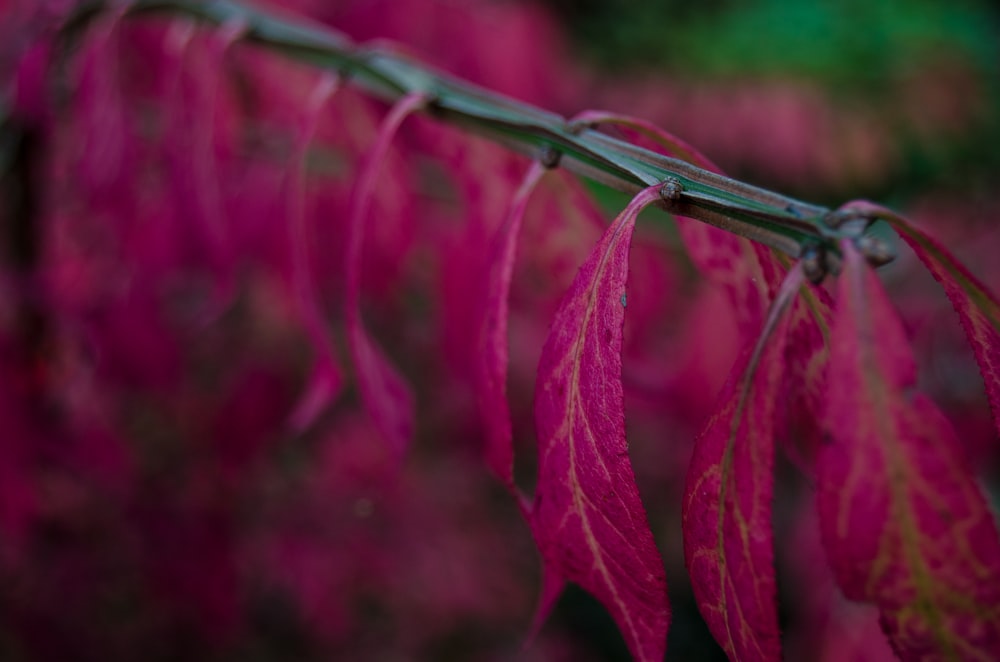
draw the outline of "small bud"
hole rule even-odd
[[[839,210],[834,210],[825,214],[822,219],[825,225],[831,228],[837,228],[855,216],[851,211]]]
[[[804,248],[800,258],[804,275],[811,282],[817,285],[822,282],[828,272],[825,259],[826,253],[821,247],[815,245],[811,245]]]
[[[869,236],[862,236],[857,239],[855,243],[858,250],[872,266],[878,267],[887,264],[895,259],[895,254],[887,243],[877,237]]]
[[[659,191],[661,199],[674,201],[679,200],[684,189],[683,185],[680,180],[672,177],[665,179]]]
[[[826,213],[822,220],[829,228],[839,230],[843,236],[858,237],[870,226],[875,219],[864,211],[853,209],[839,209]]]
[[[559,150],[550,145],[545,145],[542,149],[539,158],[539,162],[547,169],[553,169],[558,167],[562,154]]]

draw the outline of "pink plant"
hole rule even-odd
[[[12,47],[4,51],[0,176],[4,259],[0,285],[0,654],[20,659],[133,659],[157,646],[164,657],[598,659],[557,615],[566,584],[577,584],[603,606],[635,660],[662,660],[688,591],[713,640],[734,660],[775,660],[816,646],[818,658],[985,659],[1000,658],[1000,535],[973,460],[996,458],[995,445],[965,436],[1000,431],[1000,306],[992,290],[936,240],[896,213],[861,200],[832,211],[729,179],[695,148],[644,120],[593,110],[567,119],[490,90],[561,108],[582,76],[557,53],[555,26],[536,8],[446,3],[433,21],[424,2],[288,3],[365,39],[388,37],[424,50],[437,65],[487,87],[442,73],[395,43],[352,40],[323,26],[236,3],[138,0],[100,5],[0,3]],[[878,219],[891,226],[951,301],[985,385],[985,400],[932,401],[918,375],[915,344],[875,270],[892,256],[869,226]],[[818,100],[771,92],[767,114],[787,117],[786,134],[762,139],[745,112],[725,143],[782,151],[808,177],[832,177],[851,164],[815,161],[808,140],[831,141],[826,116],[801,110]],[[575,174],[617,186],[635,195],[609,225]],[[527,43],[522,53],[487,45]]]

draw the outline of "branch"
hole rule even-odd
[[[669,183],[670,193],[656,203],[668,212],[694,218],[774,248],[794,258],[821,256],[816,278],[838,269],[841,239],[857,240],[870,223],[845,223],[831,209],[797,200],[699,168],[681,160],[667,157],[591,129],[586,123],[572,122],[559,115],[501,95],[439,71],[382,43],[357,45],[347,37],[315,22],[282,19],[229,0],[128,0],[124,2],[93,2],[82,5],[64,27],[64,33],[77,32],[103,10],[117,10],[129,15],[160,13],[179,14],[217,25],[242,25],[241,39],[281,53],[290,58],[337,73],[355,85],[391,104],[410,94],[423,94],[431,100],[424,113],[494,139],[530,157],[550,163],[556,162],[571,171],[633,195],[650,186]],[[881,257],[887,249],[875,241]]]

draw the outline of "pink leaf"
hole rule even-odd
[[[317,353],[316,365],[300,401],[291,415],[290,422],[296,433],[306,429],[338,393],[342,384],[342,379],[316,290],[311,257],[308,249],[311,237],[306,218],[306,160],[309,146],[314,136],[321,113],[327,102],[339,87],[339,78],[324,75],[316,85],[300,123],[296,147],[292,155],[287,179],[292,278],[292,284],[298,308],[311,343]]]
[[[845,268],[838,285],[837,317],[832,330],[829,392],[824,422],[831,439],[819,455],[817,471],[819,519],[824,543],[836,580],[848,598],[873,603],[880,611],[882,625],[896,653],[905,659],[970,659],[993,660],[1000,658],[1000,535],[950,424],[926,396],[912,393],[916,367],[901,324],[877,278],[853,245],[843,242]]]
[[[165,145],[171,171],[170,180],[179,217],[177,223],[179,227],[189,224],[198,241],[197,249],[204,251],[216,275],[213,310],[207,311],[206,322],[219,315],[235,295],[234,260],[232,234],[227,226],[221,185],[224,168],[216,148],[216,123],[212,117],[219,112],[219,103],[226,76],[226,56],[246,29],[246,24],[238,19],[223,25],[209,40],[202,61],[194,59],[197,52],[196,25],[177,21],[170,27],[168,47],[175,52],[176,64],[167,86],[170,99],[185,98],[185,103],[174,103]],[[191,80],[186,80],[185,72],[190,72]]]
[[[773,469],[776,400],[780,389],[785,351],[787,318],[784,314],[804,281],[802,269],[797,264],[785,279],[757,345],[734,365],[729,381],[722,394],[719,407],[696,442],[688,474],[682,510],[685,555],[697,604],[715,638],[733,660],[775,660],[780,658],[780,638],[777,619],[772,523]]]
[[[686,217],[677,216],[678,230],[690,257],[696,266],[704,275],[724,289],[734,310],[742,340],[748,340],[761,327],[768,300],[769,286],[776,286],[777,282],[771,282],[766,277],[780,271],[770,250],[724,230]],[[573,118],[573,122],[594,126],[608,124],[626,128],[653,142],[656,146],[664,148],[667,154],[712,172],[724,174],[712,161],[684,141],[643,119],[601,111],[590,110],[582,112]],[[769,268],[762,272],[762,266]]]
[[[387,154],[393,138],[405,118],[427,102],[424,93],[411,93],[397,102],[381,125],[377,138],[361,168],[353,194],[347,230],[345,313],[348,340],[364,407],[380,433],[397,455],[402,456],[414,432],[414,399],[408,385],[368,335],[364,327],[360,310],[362,243],[368,211],[375,191],[379,167]]]
[[[484,307],[481,331],[482,341],[476,378],[480,409],[486,423],[486,460],[489,467],[509,489],[514,490],[512,434],[509,405],[506,394],[508,359],[508,300],[518,236],[529,196],[544,173],[545,167],[536,162],[528,169],[521,186],[515,194],[506,218],[496,233],[489,255],[484,293],[482,298]]]
[[[621,354],[629,247],[637,213],[658,198],[658,187],[645,188],[612,223],[580,269],[557,312],[540,361],[537,378],[535,412],[539,446],[539,476],[530,524],[544,561],[545,587],[542,611],[565,581],[574,581],[595,596],[607,608],[621,630],[632,654],[639,660],[663,660],[669,615],[663,566],[644,513],[629,458],[625,436]]]
[[[908,223],[905,219],[880,206],[865,202],[848,203],[844,208],[870,213],[887,221],[910,247],[936,280],[940,283],[959,316],[963,328],[972,348],[983,378],[995,425],[1000,433],[1000,303],[992,292],[974,276],[936,240]]]
[[[788,314],[788,330],[780,391],[776,398],[778,405],[775,438],[798,468],[808,475],[813,474],[815,461],[823,434],[819,421],[827,391],[826,376],[829,359],[829,332],[833,317],[832,300],[826,290],[806,282]]]
[[[794,505],[795,512],[790,522],[790,535],[782,542],[786,548],[783,598],[795,605],[795,614],[784,638],[784,653],[787,660],[811,660],[817,662],[892,662],[897,660],[879,626],[878,610],[873,606],[847,600],[837,586],[828,564],[822,544],[814,503],[807,498]]]

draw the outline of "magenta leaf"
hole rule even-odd
[[[388,153],[393,137],[406,117],[426,103],[427,97],[422,93],[410,93],[395,104],[383,122],[375,142],[362,165],[353,193],[347,229],[345,313],[348,340],[363,404],[372,421],[391,448],[401,458],[414,433],[414,397],[409,387],[395,368],[369,336],[363,325],[360,308],[362,251],[365,223],[375,190],[380,165]]]
[[[476,379],[480,410],[486,424],[486,463],[508,488],[514,492],[512,430],[509,405],[506,394],[508,359],[508,301],[518,236],[530,195],[546,169],[537,161],[529,168],[520,187],[515,194],[506,218],[498,230],[491,246],[482,301],[484,306],[481,322],[482,343],[477,366]]]
[[[781,272],[770,250],[746,239],[699,221],[679,216],[677,220],[679,233],[689,255],[696,266],[705,276],[723,288],[735,313],[741,337],[747,340],[760,329],[767,306],[770,287],[778,285],[777,281],[772,282],[766,277]],[[575,116],[571,122],[593,126],[610,124],[633,131],[664,149],[668,155],[684,160],[704,169],[721,174],[721,169],[705,156],[686,142],[646,120],[604,111],[588,110]]]
[[[307,428],[338,393],[342,384],[342,378],[315,286],[311,256],[309,250],[311,235],[306,213],[306,158],[323,109],[331,96],[335,94],[339,86],[339,78],[328,75],[321,78],[314,89],[300,123],[296,146],[291,158],[286,184],[287,189],[292,281],[297,306],[310,341],[317,353],[316,364],[300,401],[291,414],[290,421],[293,430],[300,432]]]
[[[821,660],[832,662],[847,660],[858,662],[892,662],[897,660],[880,628],[878,610],[870,605],[847,600],[839,589],[827,562],[813,500],[804,499],[793,507],[795,511],[789,522],[789,534],[781,543],[791,551],[785,557],[782,599],[788,604],[795,604],[795,621],[803,625],[786,630],[783,645],[785,658],[789,660]],[[789,507],[783,515],[787,518],[791,513]]]
[[[879,608],[882,625],[895,652],[903,659],[1000,660],[1000,535],[952,427],[929,398],[913,391],[915,364],[901,324],[877,278],[856,249],[846,240],[843,244],[845,264],[838,286],[837,315],[831,334],[831,359],[825,423],[831,441],[821,449],[817,466],[818,506],[823,542],[838,584],[849,599],[872,603]]]
[[[833,313],[833,302],[826,290],[810,283],[804,283],[788,314],[787,338],[780,390],[776,398],[778,408],[775,435],[776,442],[781,444],[786,454],[805,474],[812,475],[816,458],[823,434],[819,421],[827,391],[826,376],[829,359],[829,336]]]
[[[936,240],[913,226],[903,218],[880,206],[865,202],[852,202],[843,208],[870,213],[887,221],[910,247],[936,280],[940,283],[959,316],[963,328],[972,348],[983,378],[995,425],[1000,433],[1000,303],[992,292],[974,276]]]
[[[231,301],[235,292],[234,259],[231,228],[227,226],[221,182],[224,165],[216,147],[216,121],[202,119],[220,112],[219,102],[226,78],[226,58],[232,47],[247,29],[245,23],[235,20],[224,25],[208,39],[204,61],[192,68],[189,61],[197,55],[201,42],[195,38],[198,33],[194,24],[178,22],[172,25],[169,32],[168,47],[176,52],[176,63],[167,86],[167,95],[186,98],[186,103],[174,104],[169,130],[164,143],[168,155],[175,201],[179,211],[178,225],[189,223],[216,275],[213,308],[207,311],[206,322],[219,315]]]
[[[636,218],[641,209],[658,199],[658,185],[642,190],[612,223],[581,268],[560,305],[541,355],[536,384],[535,416],[539,447],[539,475],[530,524],[544,563],[545,586],[540,617],[566,581],[574,581],[597,598],[606,607],[618,625],[632,654],[639,660],[663,660],[669,616],[664,569],[645,516],[629,458],[625,435],[621,353],[629,249]]]
[[[776,400],[780,390],[785,352],[787,318],[785,314],[805,279],[798,264],[788,274],[776,298],[763,331],[755,347],[738,361],[720,398],[720,405],[695,443],[682,508],[685,556],[695,597],[710,630],[732,660],[775,660],[780,658],[780,638],[777,617],[772,524],[773,470]]]

